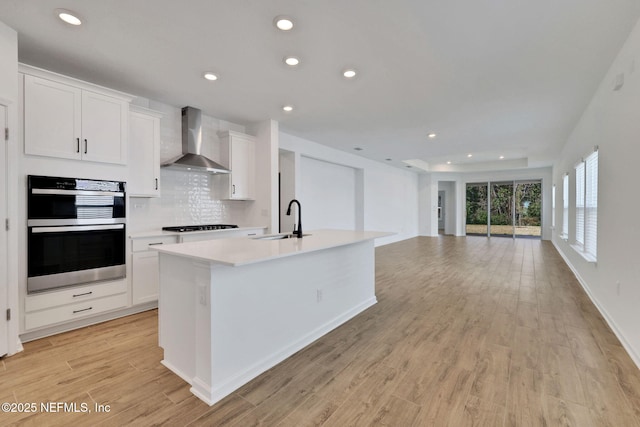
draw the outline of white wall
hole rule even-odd
[[[7,245],[8,253],[7,262],[8,268],[6,272],[8,281],[7,295],[7,306],[14,314],[8,324],[8,353],[12,354],[22,349],[18,336],[19,330],[18,314],[19,310],[19,289],[17,285],[19,275],[17,267],[19,259],[18,242],[18,231],[24,229],[19,227],[18,214],[18,165],[16,161],[20,152],[18,90],[18,52],[17,33],[0,21],[0,104],[7,106],[8,126],[10,130],[7,152],[8,167],[5,172],[5,164],[0,165],[2,172],[7,174],[7,186],[8,194],[4,195],[4,188],[0,197],[7,197],[7,214],[12,225],[7,234]]]
[[[280,148],[295,154],[357,169],[356,178],[356,228],[362,228],[368,230],[390,231],[398,234],[386,238],[377,240],[377,244],[386,244],[417,236],[418,230],[418,177],[415,173],[402,170],[318,144],[314,142],[281,132],[279,136]],[[337,206],[334,199],[329,197],[326,201],[327,206]],[[296,161],[296,176],[299,176],[300,161]],[[304,228],[304,217],[307,211],[303,205],[303,230]],[[302,193],[295,196],[302,198]],[[297,185],[295,191],[300,191]]]
[[[300,166],[301,170],[300,201],[304,207],[303,216],[303,230],[320,229],[337,229],[356,230],[356,169],[350,167],[302,156]],[[292,216],[297,215],[295,207],[292,211]]]
[[[279,123],[273,120],[266,120],[251,125],[247,132],[256,137],[255,154],[255,200],[247,205],[246,225],[257,226],[268,226],[268,232],[276,233],[278,229],[278,169]]]
[[[636,363],[640,366],[640,312],[638,308],[640,300],[640,266],[638,245],[640,241],[640,226],[638,222],[640,211],[640,199],[638,187],[640,180],[640,122],[639,118],[640,110],[640,28],[637,24],[570,136],[554,167],[553,178],[556,188],[556,229],[553,234],[553,242],[572,268],[589,294]],[[574,177],[573,168],[577,161],[592,151],[594,145],[599,145],[598,232],[597,264],[589,263],[570,246],[574,237],[574,220],[573,209],[575,197],[571,198],[571,208],[569,226],[570,235],[568,243],[559,238],[562,222],[562,173],[571,172],[570,184]],[[618,91],[613,91],[613,81],[618,74],[624,74],[624,86]]]

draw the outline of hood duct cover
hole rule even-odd
[[[175,169],[189,170],[213,173],[230,173],[229,169],[206,157],[201,154],[202,140],[202,123],[201,110],[191,107],[184,107],[182,110],[182,155],[168,161],[160,166]]]

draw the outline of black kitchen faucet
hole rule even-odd
[[[298,208],[298,220],[297,229],[296,231],[295,227],[293,232],[297,237],[298,238],[302,238],[303,236],[302,226],[301,221],[301,205],[299,201],[295,199],[294,199],[290,201],[286,214],[287,215],[291,215],[291,206],[294,202],[297,204]]]

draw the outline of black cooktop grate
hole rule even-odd
[[[214,230],[229,229],[234,228],[238,228],[238,225],[222,224],[211,224],[207,225],[198,225],[178,226],[164,227],[161,229],[165,231],[182,232],[203,231]]]

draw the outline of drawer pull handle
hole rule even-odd
[[[158,190],[158,186],[159,182],[158,183],[158,178],[155,178],[155,190]]]
[[[164,242],[160,242],[156,243],[151,243],[147,244],[150,246],[157,245],[162,245],[163,243]]]
[[[89,140],[85,139],[84,140],[85,145],[84,154],[87,154],[88,152],[88,141]]]
[[[248,236],[253,236],[257,235],[257,233],[249,233]]]
[[[77,146],[77,153],[80,153],[80,138],[76,138]]]
[[[73,296],[74,298],[77,297],[89,295],[93,294],[92,293],[92,291],[88,291],[90,292],[87,292],[79,294],[74,294]]]
[[[87,308],[78,310],[74,310],[73,313],[74,314],[86,311],[92,310],[92,307]]]

